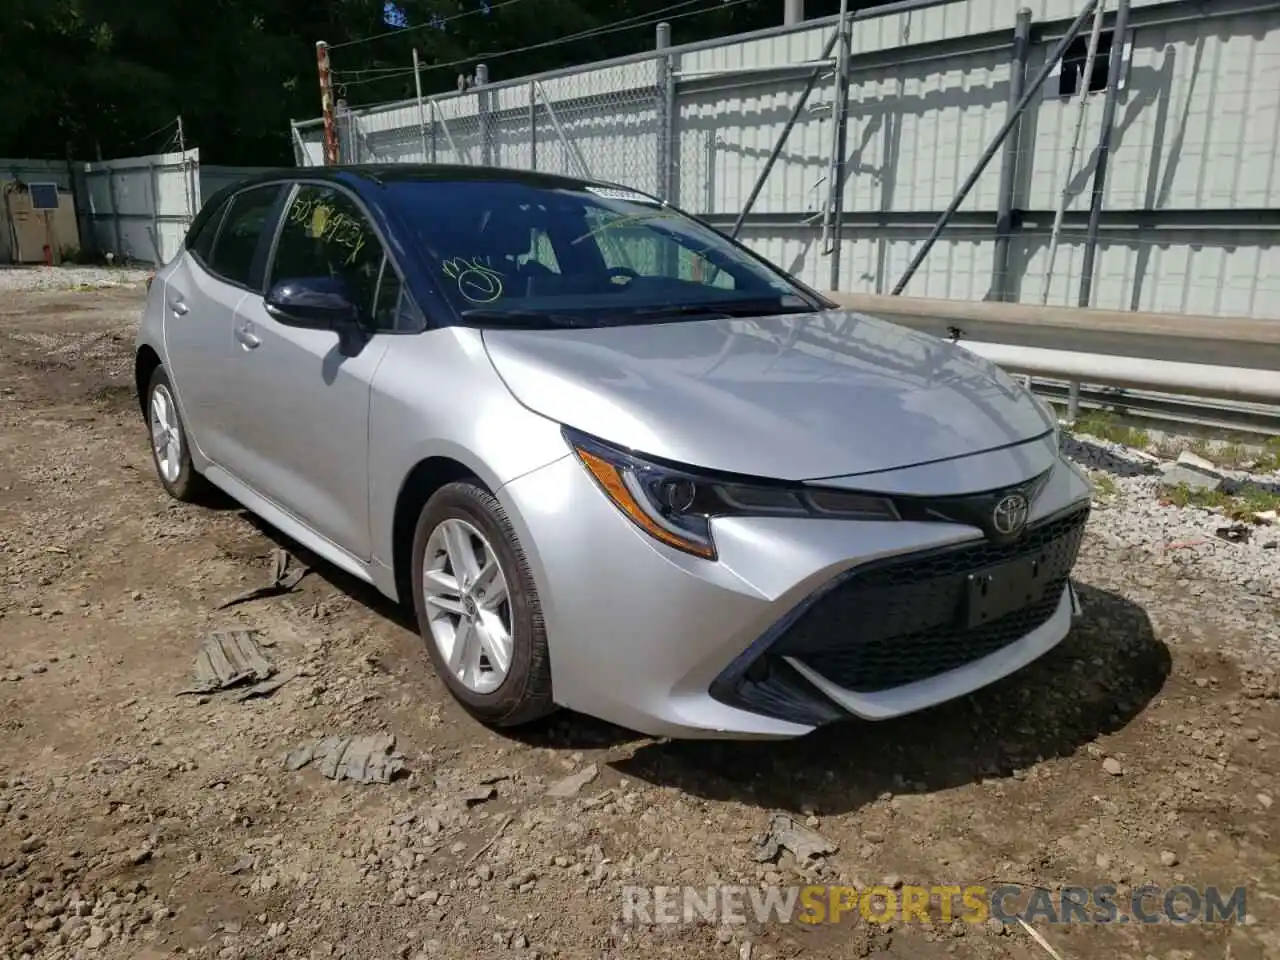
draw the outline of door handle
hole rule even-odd
[[[189,312],[189,308],[182,299],[174,299],[169,302],[170,309],[177,316],[181,316],[185,315]]]
[[[235,331],[235,336],[238,342],[247,349],[253,349],[257,347],[261,344],[261,340],[247,327],[237,327]]]

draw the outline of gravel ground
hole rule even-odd
[[[788,744],[669,743],[566,714],[512,737],[482,729],[456,708],[433,674],[408,616],[222,500],[198,509],[168,501],[156,482],[132,391],[130,353],[140,294],[135,288],[0,296],[0,847],[0,960],[157,960],[162,957],[387,960],[544,960],[862,958],[869,960],[1045,960],[1052,955],[1019,925],[950,923],[934,912],[930,924],[623,925],[619,885],[853,883],[1114,884],[1123,892],[1144,884],[1248,886],[1248,916],[1242,924],[1035,926],[1060,960],[1263,960],[1280,956],[1280,848],[1273,806],[1280,784],[1280,679],[1276,666],[1280,576],[1262,542],[1182,545],[1189,536],[1216,539],[1213,515],[1160,505],[1147,476],[1104,459],[1101,443],[1071,452],[1116,476],[1089,525],[1076,574],[1085,614],[1072,634],[1039,662],[974,696],[892,723],[843,725]],[[211,630],[254,629],[289,683],[244,702],[227,693],[186,696],[198,647]],[[319,737],[391,733],[406,769],[390,783],[333,782],[311,764],[290,770],[285,754]],[[812,863],[755,861],[756,840],[780,812],[807,822],[835,847]],[[273,552],[283,545],[313,570],[288,593],[222,609],[223,601],[271,579]]]
[[[151,271],[124,267],[69,266],[49,267],[39,266],[0,267],[0,291],[11,292],[47,292],[79,289],[126,288],[142,285]]]
[[[1107,440],[1083,435],[1064,438],[1064,450],[1096,480],[1108,478],[1100,483],[1096,506],[1095,527],[1114,545],[1139,547],[1153,555],[1155,565],[1176,571],[1187,565],[1269,600],[1280,600],[1280,526],[1274,523],[1241,524],[1224,515],[1223,509],[1173,505],[1161,485],[1162,472],[1173,463]],[[1233,485],[1249,484],[1265,490],[1280,491],[1280,474],[1221,470]],[[1220,531],[1246,528],[1246,540],[1238,542],[1225,539]],[[1272,651],[1280,656],[1280,647],[1274,634],[1260,638],[1273,643]]]

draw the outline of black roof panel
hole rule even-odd
[[[279,168],[258,173],[235,184],[237,190],[255,183],[283,179],[333,180],[338,182],[363,179],[373,183],[413,181],[500,181],[521,183],[531,186],[551,188],[581,188],[588,185],[603,186],[619,186],[605,182],[542,172],[497,167],[449,164],[389,163],[385,164],[370,164]]]

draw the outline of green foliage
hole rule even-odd
[[[1123,444],[1132,448],[1145,449],[1150,443],[1150,436],[1144,431],[1118,423],[1114,415],[1104,411],[1099,410],[1088,413],[1073,424],[1073,432],[1093,436],[1100,439]]]
[[[481,0],[402,0],[410,29],[394,31],[383,22],[383,0],[329,0],[322,4],[295,0],[207,0],[175,6],[142,0],[7,0],[0,22],[0,63],[5,64],[6,88],[0,100],[0,156],[48,159],[110,157],[157,151],[173,144],[173,119],[181,113],[187,145],[199,145],[203,162],[258,165],[292,164],[288,121],[320,114],[314,43],[322,39],[336,46],[331,63],[353,106],[412,96],[411,52],[416,46],[425,66],[424,89],[427,93],[456,89],[457,75],[473,73],[475,62],[489,62],[491,79],[508,78],[653,48],[653,23],[560,45],[553,41],[581,31],[618,24],[633,16],[649,21],[678,0],[522,0],[512,3],[490,0],[490,13],[477,13]],[[697,0],[669,13],[675,42],[688,42],[779,23],[783,4],[769,0],[722,4],[715,0]],[[839,0],[808,0],[810,17],[835,12]],[[427,26],[433,16],[448,19],[444,31]],[[544,43],[549,45],[501,57],[504,52]],[[383,35],[368,41],[340,47],[340,43]]]

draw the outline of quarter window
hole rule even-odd
[[[387,264],[386,296],[391,299],[375,303],[384,256],[380,241],[358,205],[342,191],[326,186],[304,185],[296,191],[286,210],[269,276],[271,283],[321,277],[340,277],[346,281],[357,303],[369,319],[381,314],[393,317],[399,290],[392,290],[392,283],[398,280],[391,265]]]
[[[254,275],[255,260],[268,225],[274,224],[271,214],[280,195],[279,184],[248,189],[236,195],[230,202],[230,209],[224,214],[222,226],[214,243],[209,265],[212,271],[231,282],[254,288],[260,286],[261,277]]]
[[[207,264],[210,259],[213,245],[228,204],[225,199],[211,213],[201,225],[198,231],[189,236],[187,245],[200,261]]]

